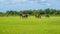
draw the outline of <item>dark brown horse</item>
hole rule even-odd
[[[20,14],[21,17],[28,17],[28,14]]]
[[[41,18],[41,15],[40,14],[36,14],[35,17],[37,18]]]
[[[48,13],[47,15],[46,13],[45,17],[49,17]]]

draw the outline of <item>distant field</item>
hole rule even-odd
[[[36,18],[33,16],[31,16],[27,18],[22,18],[18,16],[13,17],[11,16],[9,17],[0,17],[0,34],[60,34],[60,16],[53,16],[52,18],[52,16],[49,18],[43,17],[40,19],[41,18]]]

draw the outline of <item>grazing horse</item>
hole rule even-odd
[[[28,14],[20,14],[20,16],[24,17],[28,17]]]
[[[35,17],[37,18],[41,18],[41,15],[40,14],[36,14]]]
[[[46,13],[45,17],[49,17],[48,13],[47,15]]]

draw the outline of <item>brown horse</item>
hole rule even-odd
[[[47,15],[46,13],[45,17],[49,17],[48,13]]]
[[[36,14],[35,17],[37,18],[41,18],[41,15],[40,14]]]
[[[21,17],[28,17],[28,14],[20,14]]]

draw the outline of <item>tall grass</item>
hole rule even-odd
[[[47,18],[42,16],[41,20],[40,18],[36,18],[33,16],[29,16],[28,18],[24,18],[17,16],[14,17],[12,16],[8,17],[0,17],[0,34],[60,34],[60,17],[56,16],[57,17],[53,16],[54,17],[50,16],[50,18]]]

